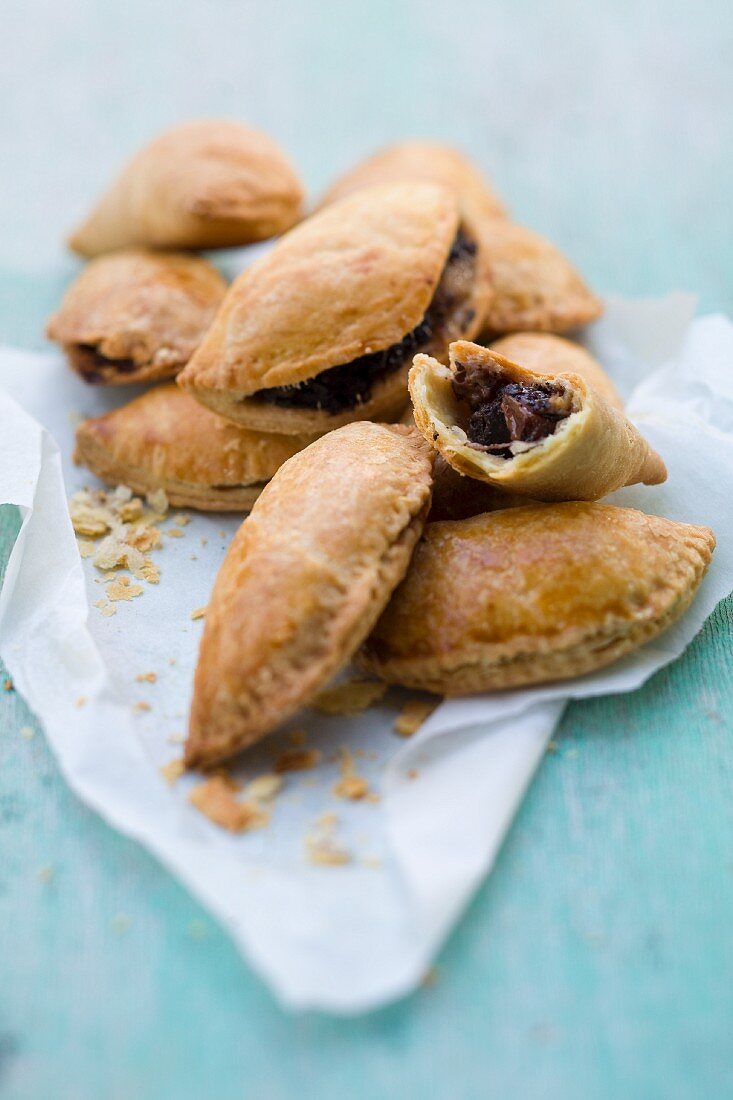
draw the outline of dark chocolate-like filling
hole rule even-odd
[[[78,343],[69,346],[68,353],[76,370],[89,382],[103,381],[110,367],[117,373],[129,373],[140,368],[132,359],[115,359],[104,356],[100,353],[95,345]]]
[[[419,351],[427,346],[449,321],[463,299],[468,299],[474,276],[477,246],[460,230],[454,241],[433,298],[420,323],[399,342],[383,350],[367,354],[347,363],[328,369],[300,384],[270,388],[258,391],[255,397],[262,401],[280,406],[315,409],[334,414],[363,403],[370,398],[374,384],[383,377],[399,369]],[[457,320],[461,330],[450,337],[456,339],[473,319],[474,311],[467,307]]]
[[[465,428],[470,444],[503,458],[513,457],[509,444],[516,442],[530,443],[539,441],[554,433],[559,422],[571,415],[571,396],[568,390],[553,381],[540,381],[529,384],[512,381],[482,369],[479,365],[457,365],[453,380],[453,388],[456,398],[470,410]]]

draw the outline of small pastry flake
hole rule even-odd
[[[59,310],[47,323],[47,336],[62,346],[73,369],[86,381],[113,384],[127,384],[173,377],[186,364],[208,329],[226,292],[226,282],[213,266],[202,258],[180,253],[158,253],[143,249],[131,249],[92,261],[66,291]]]
[[[416,355],[409,379],[415,422],[424,436],[458,472],[498,487],[543,501],[595,500],[623,486],[637,483],[658,484],[667,479],[664,463],[622,412],[579,374],[538,374],[478,345],[461,341],[450,345],[450,369],[425,355]]]
[[[457,150],[438,142],[411,140],[388,147],[379,151],[336,180],[322,200],[321,206],[325,206],[366,187],[409,180],[420,180],[440,184],[456,192],[464,217],[471,221],[481,218],[505,217],[505,208],[486,178],[471,160]]]
[[[611,663],[664,631],[689,606],[710,561],[715,542],[711,530],[604,504],[569,503],[504,510],[461,521],[430,524],[417,548],[409,570],[361,653],[360,664],[389,682],[451,696],[501,690],[584,675]]]
[[[366,422],[349,425],[321,438],[285,464],[268,485],[234,539],[218,575],[209,605],[197,666],[185,759],[190,768],[222,759],[259,740],[316,695],[351,656],[366,637],[407,568],[428,511],[431,486],[431,454],[416,430]]]
[[[232,285],[208,335],[178,382],[211,409],[248,427],[277,432],[320,433],[358,419],[396,420],[405,406],[407,373],[415,351],[423,349],[442,358],[456,335],[475,333],[484,307],[483,290],[475,279],[476,245],[461,228],[455,198],[445,189],[428,182],[371,187],[318,212],[278,242],[271,252],[247,269]]]
[[[285,154],[267,135],[233,120],[198,120],[184,123],[161,134],[132,158],[108,188],[88,218],[76,229],[69,241],[70,247],[87,258],[134,245],[168,248],[201,249],[233,246],[266,239],[286,231],[299,219],[303,195],[301,183]]]
[[[622,409],[625,403],[603,367],[585,348],[565,338],[548,333],[522,332],[501,338],[490,345],[492,351],[539,374],[573,373],[581,376],[612,404]]]
[[[487,280],[491,288],[482,322],[482,331],[486,338],[519,331],[540,331],[560,333],[588,324],[602,314],[602,303],[589,289],[579,274],[564,255],[549,241],[531,230],[501,219],[484,219],[480,224],[479,256],[482,267],[481,277]]]
[[[118,409],[99,417],[84,421],[77,428],[75,458],[108,484],[127,484],[134,492],[143,494],[163,489],[171,505],[210,511],[245,511],[250,509],[267,482],[285,461],[312,441],[310,437],[280,436],[243,429],[215,415],[171,383],[151,390]]]

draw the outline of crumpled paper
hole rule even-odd
[[[375,1008],[410,991],[420,982],[445,937],[490,867],[568,699],[631,691],[683,651],[717,603],[733,589],[733,515],[729,506],[733,462],[733,325],[718,315],[691,321],[695,299],[677,293],[657,302],[613,301],[586,341],[629,399],[629,413],[669,465],[669,481],[662,486],[625,489],[610,500],[715,529],[719,548],[694,604],[673,629],[613,666],[571,682],[444,703],[413,738],[403,742],[392,730],[393,717],[408,695],[392,690],[379,705],[352,719],[306,711],[284,729],[307,729],[309,745],[323,749],[323,761],[315,770],[288,775],[267,828],[236,837],[219,830],[187,803],[192,777],[168,786],[158,769],[182,750],[171,738],[183,735],[201,626],[189,613],[207,602],[214,576],[241,517],[192,515],[181,539],[164,536],[164,549],[155,553],[162,581],[105,619],[92,604],[105,594],[96,569],[79,558],[67,510],[67,493],[95,480],[71,464],[74,414],[93,415],[130,398],[131,391],[87,387],[66,369],[60,356],[0,350],[0,501],[19,505],[23,519],[0,598],[0,650],[16,686],[38,716],[70,786],[112,825],[145,845],[220,919],[249,961],[284,1005],[347,1014]],[[336,837],[352,857],[343,867],[315,866],[307,860],[304,838],[326,812],[337,814]],[[348,804],[332,794],[342,744],[381,800]],[[236,765],[242,778],[267,772],[288,738],[278,732]],[[136,675],[155,671],[157,683],[139,683]]]

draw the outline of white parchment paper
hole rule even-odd
[[[187,803],[192,779],[168,786],[158,769],[181,750],[168,739],[184,732],[201,624],[189,614],[207,601],[219,563],[242,517],[192,515],[183,538],[164,537],[164,550],[154,552],[162,582],[106,619],[91,605],[105,593],[95,568],[79,558],[65,503],[69,493],[94,479],[71,464],[74,416],[97,414],[130,397],[130,391],[86,387],[65,366],[60,356],[0,350],[0,501],[19,505],[23,520],[0,598],[0,651],[16,684],[43,725],[69,785],[113,826],[144,843],[219,918],[255,969],[285,1005],[354,1014],[386,1003],[414,988],[493,860],[568,698],[631,691],[683,651],[717,603],[733,589],[733,326],[722,316],[691,321],[695,300],[679,293],[654,303],[614,300],[587,340],[629,399],[630,413],[667,462],[670,480],[660,487],[622,490],[612,500],[681,520],[711,525],[719,538],[714,562],[692,607],[668,633],[612,667],[574,682],[444,703],[415,737],[405,742],[392,733],[392,721],[406,695],[392,691],[379,706],[351,719],[306,711],[284,729],[306,728],[310,744],[322,748],[324,762],[314,771],[290,775],[266,829],[236,837],[219,831]],[[326,810],[338,814],[337,836],[353,856],[345,867],[313,866],[305,857],[304,836]],[[332,796],[341,744],[357,754],[358,768],[382,798],[378,803],[345,803]],[[286,740],[276,733],[237,765],[242,778],[267,771]],[[157,683],[138,683],[136,674],[156,671]]]

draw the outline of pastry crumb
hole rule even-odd
[[[145,558],[142,564],[134,573],[135,578],[139,580],[144,580],[151,584],[157,584],[160,580],[160,568],[149,558]]]
[[[332,787],[332,793],[337,797],[354,801],[366,798],[369,794],[369,786],[367,781],[356,773],[353,755],[346,746],[341,746],[341,779]]]
[[[190,614],[190,620],[197,620],[205,618],[207,610],[207,604],[194,610]]]
[[[383,698],[387,690],[387,684],[379,681],[361,680],[352,680],[338,684],[319,693],[311,701],[309,705],[313,708],[330,715],[341,715],[345,716],[354,715],[370,707]]]
[[[338,797],[350,800],[360,800],[366,797],[369,792],[368,782],[362,777],[357,775],[345,776],[336,783],[332,789],[334,794]]]
[[[151,706],[148,702],[144,701],[139,701],[134,703],[132,707],[133,711],[140,712],[147,712],[151,710]]]
[[[405,703],[394,722],[394,730],[399,736],[410,737],[422,726],[427,719],[440,704],[432,701],[428,702],[418,699],[412,699]]]
[[[194,788],[189,797],[190,803],[213,823],[231,832],[239,833],[262,827],[268,823],[269,816],[254,803],[238,800],[230,782],[223,775],[214,775]]]
[[[141,673],[137,674],[135,678],[137,682],[144,682],[155,683],[157,680],[157,673],[150,671],[149,672]]]
[[[245,798],[258,802],[273,800],[282,789],[283,785],[283,781],[280,775],[273,773],[265,773],[254,778],[245,786],[244,791]]]
[[[312,769],[320,762],[322,754],[319,749],[306,749],[293,748],[285,750],[278,755],[274,765],[276,773]]]
[[[115,579],[106,584],[106,591],[108,599],[113,602],[124,601],[129,601],[143,594],[143,589],[141,585],[133,584],[130,577],[126,574],[122,574]]]
[[[334,830],[338,820],[335,814],[327,813],[316,821],[312,829],[306,836],[305,840],[306,854],[310,862],[316,865],[327,866],[337,866],[346,864],[351,861],[351,856],[347,849],[340,845],[335,838]]]
[[[160,773],[169,785],[173,785],[176,781],[184,775],[186,770],[183,758],[173,758],[160,768]]]
[[[411,780],[417,779],[419,776],[418,770],[413,768],[414,769],[409,769],[406,773],[406,777]]]
[[[183,530],[177,526],[172,526],[165,531],[166,535],[172,538],[182,538],[184,534]]]
[[[35,735],[35,730],[30,726],[27,725],[20,728],[20,734],[24,739],[28,740],[32,739]]]
[[[166,514],[169,508],[169,502],[165,492],[162,488],[147,494],[146,500],[153,512],[161,516]]]
[[[178,513],[172,517],[172,522],[180,527],[184,527],[188,525],[191,517],[187,514],[183,513]]]
[[[556,754],[559,749],[558,742],[554,740],[550,740],[547,745],[546,752]]]
[[[186,737],[181,733],[174,733],[169,735],[166,739],[168,743],[175,744],[181,744],[185,743]]]
[[[14,687],[13,682],[11,678],[6,678],[3,683],[3,687],[4,691],[9,692],[13,691]]]
[[[362,864],[367,867],[373,868],[377,868],[381,867],[381,861],[378,857],[374,856],[365,856],[362,860]]]
[[[96,543],[87,539],[79,538],[77,541],[80,556],[84,559],[91,557],[96,553]]]
[[[85,696],[80,696],[75,700],[75,704],[78,708],[85,706],[87,700]]]

